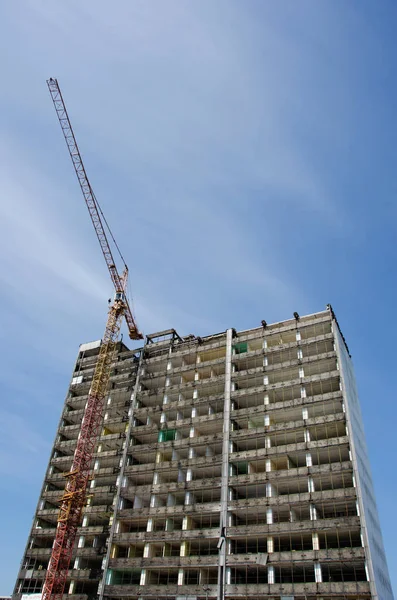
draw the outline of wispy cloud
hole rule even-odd
[[[65,283],[69,288],[80,295],[88,301],[106,296],[106,288],[104,284],[104,277],[100,279],[89,267],[86,255],[88,244],[82,242],[78,244],[73,230],[67,229],[52,207],[52,216],[47,209],[51,201],[67,203],[67,196],[62,193],[54,180],[46,174],[35,171],[33,161],[22,153],[20,148],[12,146],[8,140],[0,144],[0,175],[2,183],[3,201],[0,206],[0,215],[3,226],[3,233],[0,241],[3,252],[3,258],[9,261],[9,269],[4,270],[2,274],[8,284],[16,286],[19,292],[20,280],[15,275],[14,267],[23,268],[26,272],[33,266],[42,271],[42,277],[37,283],[45,296],[56,294],[56,281]]]
[[[4,34],[0,39],[0,52],[11,59],[3,64],[0,113],[8,118],[1,123],[0,162],[1,193],[0,204],[1,315],[5,316],[0,335],[4,354],[0,366],[0,385],[8,406],[2,420],[14,426],[4,433],[12,444],[22,431],[23,442],[16,463],[47,454],[79,342],[101,337],[111,285],[68,156],[45,83],[49,75],[59,78],[93,187],[111,223],[130,268],[130,281],[138,323],[145,332],[174,327],[181,333],[204,334],[234,326],[239,329],[255,326],[261,318],[276,321],[295,311],[312,312],[335,298],[343,306],[350,301],[356,315],[358,282],[362,263],[372,261],[372,247],[364,237],[379,216],[373,209],[370,220],[357,214],[365,196],[367,209],[379,195],[382,177],[371,176],[373,153],[363,154],[361,148],[371,148],[379,127],[367,90],[381,90],[388,79],[373,23],[354,4],[299,2],[267,3],[260,0],[218,0],[184,1],[120,0],[110,6],[106,0],[69,1],[62,4],[46,0],[26,0],[23,13],[15,3],[0,4]],[[356,158],[356,182],[352,183],[351,164]],[[374,261],[372,282],[382,261]],[[31,512],[37,498],[27,499]],[[9,478],[14,471],[4,464]]]
[[[22,481],[30,480],[34,477],[38,476],[42,468],[46,461],[46,456],[50,449],[50,443],[48,438],[37,432],[25,418],[9,410],[0,408],[0,472],[1,476],[13,479],[18,479]]]

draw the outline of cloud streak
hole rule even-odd
[[[383,90],[384,73],[374,23],[363,10],[330,1],[267,3],[257,0],[184,1],[120,0],[111,6],[103,0],[57,4],[49,0],[27,0],[23,13],[11,2],[0,6],[5,35],[0,38],[0,52],[13,58],[4,65],[0,109],[7,118],[1,125],[0,160],[2,233],[0,237],[0,309],[5,317],[0,333],[3,349],[0,383],[7,404],[3,417],[13,424],[11,444],[20,430],[25,438],[16,462],[48,452],[79,343],[101,337],[111,288],[45,84],[50,75],[59,79],[91,182],[129,263],[131,288],[138,322],[145,333],[174,326],[180,333],[206,334],[232,326],[243,329],[255,326],[262,319],[277,321],[297,311],[311,313],[331,301],[343,308],[352,335],[359,335],[373,289],[381,289],[373,246],[381,247],[388,233],[367,241],[379,214],[372,208],[383,179],[370,174],[375,157],[363,154],[365,148],[371,148],[377,131],[385,131],[377,151],[387,143],[387,128],[374,113],[368,88]],[[25,542],[25,531],[14,547],[14,560]],[[356,214],[363,204],[371,218]],[[38,498],[25,499],[31,512]],[[14,473],[6,464],[8,478]]]

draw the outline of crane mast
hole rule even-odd
[[[129,270],[125,264],[122,275],[118,273],[101,217],[100,209],[88,179],[57,80],[49,79],[47,83],[84,198],[108,268],[115,290],[115,298],[109,309],[105,330],[100,348],[84,414],[80,433],[71,469],[66,475],[66,484],[61,501],[55,538],[43,588],[42,600],[61,600],[64,592],[78,528],[81,524],[83,511],[86,502],[93,457],[103,418],[103,405],[109,386],[111,368],[116,356],[118,339],[123,317],[125,318],[131,339],[142,339],[125,295]]]

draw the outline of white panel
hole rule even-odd
[[[317,584],[322,582],[322,572],[321,565],[318,563],[314,563],[315,580]]]
[[[274,584],[275,582],[275,576],[274,567],[272,566],[268,566],[267,571],[267,578],[268,584]]]
[[[318,533],[312,533],[312,544],[313,550],[317,550],[316,551],[320,550],[319,542],[319,538]]]
[[[101,343],[101,340],[97,340],[92,342],[86,343],[80,345],[79,350],[80,352],[84,352],[90,350],[100,347]]]

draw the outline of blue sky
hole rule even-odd
[[[147,333],[174,326],[181,334],[206,334],[232,327],[242,329],[257,326],[263,318],[270,322],[320,310],[331,302],[353,355],[390,573],[397,585],[395,443],[395,346],[397,187],[395,172],[396,41],[397,5],[386,0],[263,1],[259,0],[155,0],[77,1],[28,0],[0,3],[0,47],[2,82],[0,93],[0,247],[1,309],[0,502],[3,519],[0,552],[0,593],[11,593],[21,559],[79,343],[102,337],[111,285],[65,147],[45,81],[56,76],[62,88],[90,179],[129,264],[135,311],[140,327]]]

